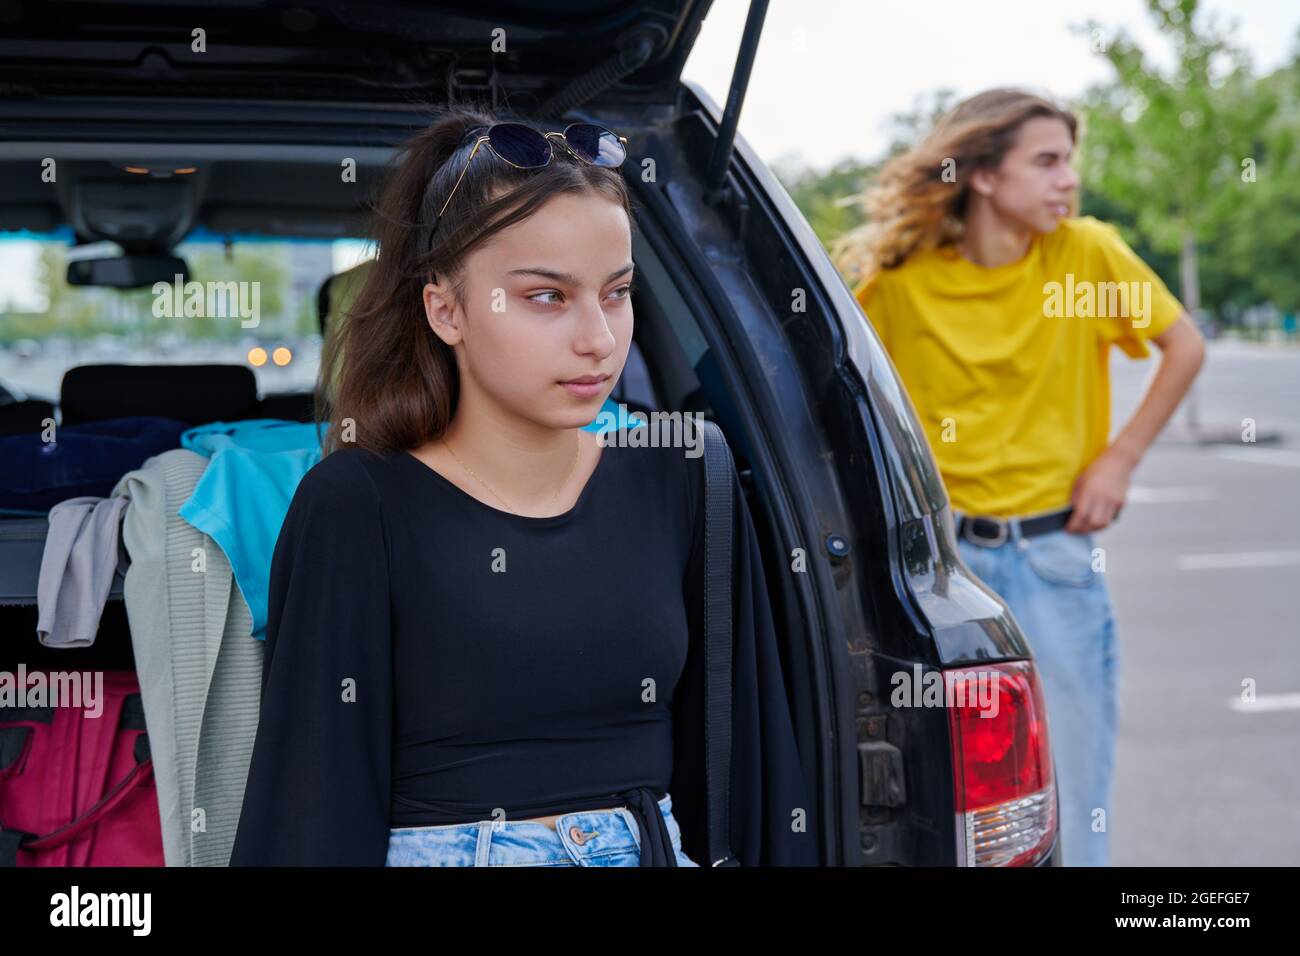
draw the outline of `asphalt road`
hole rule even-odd
[[[1115,802],[1110,822],[1113,865],[1297,865],[1300,853],[1300,495],[1300,348],[1215,343],[1197,384],[1197,412],[1202,428],[1237,438],[1234,444],[1199,445],[1190,441],[1183,409],[1138,469],[1122,518],[1099,536],[1117,616],[1120,645],[1120,713]],[[1132,362],[1120,354],[1112,364],[1116,429],[1136,404],[1151,362]],[[1254,418],[1258,437],[1277,436],[1277,444],[1240,442],[1242,419]],[[1242,702],[1243,681],[1254,681],[1255,703]]]

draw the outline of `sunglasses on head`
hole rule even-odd
[[[475,155],[485,146],[506,163],[519,169],[532,169],[546,167],[554,157],[553,143],[558,143],[579,160],[599,167],[614,168],[620,167],[626,158],[626,139],[599,125],[588,123],[572,123],[562,131],[545,133],[521,123],[506,122],[471,130],[467,135],[479,133],[455,183],[438,213],[430,233],[430,240]]]

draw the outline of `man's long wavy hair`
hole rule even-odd
[[[857,285],[866,282],[880,270],[898,267],[916,252],[954,245],[961,238],[969,194],[970,174],[977,169],[995,169],[1015,142],[1020,126],[1034,117],[1058,118],[1068,125],[1072,139],[1078,139],[1078,122],[1071,112],[1042,97],[1016,89],[992,89],[965,100],[943,116],[928,135],[913,148],[886,161],[871,187],[858,197],[868,222],[844,235],[833,245],[832,254],[840,270]],[[1077,195],[1069,214],[1077,215]]]
[[[528,122],[479,108],[455,107],[442,110],[435,122],[403,146],[373,212],[372,237],[377,243],[376,257],[353,304],[333,334],[327,329],[315,391],[316,418],[330,422],[322,446],[323,456],[350,445],[378,452],[413,449],[444,434],[454,415],[459,393],[459,375],[454,353],[429,327],[423,303],[423,288],[430,276],[447,280],[459,305],[468,303],[463,271],[465,258],[495,234],[533,214],[550,199],[563,193],[594,191],[621,205],[634,225],[630,196],[621,172],[577,161],[557,142],[552,162],[540,169],[518,169],[501,160],[484,144],[466,168],[474,139],[469,132],[499,122]],[[431,227],[463,168],[465,177],[431,235]]]

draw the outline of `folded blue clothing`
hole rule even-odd
[[[230,445],[215,452],[189,499],[179,509],[180,517],[212,538],[227,556],[237,585],[249,607],[252,620],[250,635],[262,639],[265,635],[270,565],[278,535],[299,481],[321,459],[320,447],[273,452]]]
[[[210,536],[224,552],[231,565],[234,579],[251,612],[251,636],[264,639],[267,614],[267,593],[271,560],[278,535],[299,481],[321,458],[321,443],[328,430],[328,423],[304,423],[280,419],[254,419],[229,422],[213,422],[187,430],[181,436],[181,446],[211,458],[189,499],[180,507],[178,514],[191,525]]]
[[[181,445],[211,459],[190,498],[179,509],[179,516],[214,540],[229,560],[235,580],[252,614],[251,637],[265,639],[270,566],[278,536],[299,481],[321,459],[321,442],[328,430],[328,423],[306,424],[278,419],[255,419],[235,422],[215,422],[187,430],[181,436]],[[596,419],[583,429],[599,433],[618,426],[619,404],[607,399]],[[633,413],[629,420],[638,425],[644,420]]]
[[[181,446],[208,457],[225,448],[238,447],[256,451],[275,452],[319,447],[327,432],[328,424],[303,423],[289,420],[264,418],[228,422],[216,421],[189,429],[181,435]]]
[[[636,427],[645,423],[645,418],[638,413],[624,409],[624,420],[619,422],[620,406],[611,398],[607,398],[603,404],[595,419],[581,430],[599,433],[606,431],[629,427]]]

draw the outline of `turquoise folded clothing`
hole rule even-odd
[[[191,428],[181,434],[181,446],[208,457],[225,448],[236,447],[257,451],[278,452],[319,447],[327,432],[328,423],[313,424],[281,419],[265,418],[230,422],[218,421]]]
[[[277,419],[254,419],[234,422],[213,422],[182,432],[181,446],[211,459],[189,499],[179,509],[180,518],[211,537],[226,554],[237,585],[251,612],[251,637],[265,639],[270,566],[279,533],[299,482],[321,458],[321,443],[328,430],[328,423],[313,424]],[[607,399],[597,417],[584,430],[598,432],[644,423],[643,416],[625,413],[624,422],[618,422],[619,404]]]
[[[181,446],[210,457],[210,462],[189,499],[179,508],[179,515],[192,526],[209,535],[226,554],[237,585],[251,612],[251,637],[265,638],[270,565],[279,532],[299,481],[321,458],[320,442],[328,431],[327,423],[314,424],[275,419],[256,419],[236,422],[214,422],[188,430],[181,435]]]
[[[250,609],[252,637],[265,638],[270,566],[277,538],[295,491],[303,476],[321,459],[320,449],[304,449],[276,452],[230,447],[215,453],[191,497],[179,508],[179,515],[192,526],[209,535],[225,553],[239,589]]]
[[[639,426],[646,423],[644,416],[623,407],[623,420],[619,421],[620,405],[611,398],[607,398],[603,404],[595,419],[581,430],[599,433],[607,431]]]

